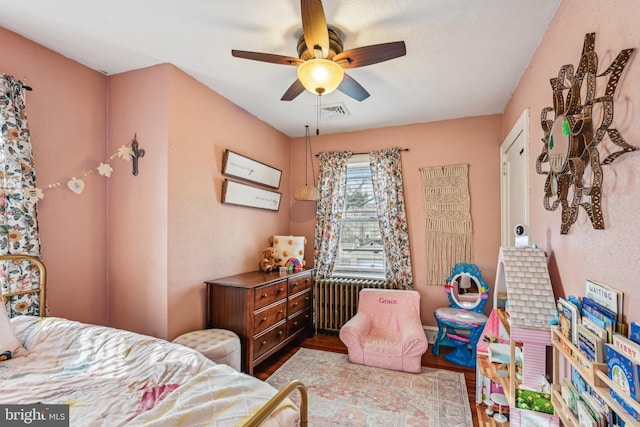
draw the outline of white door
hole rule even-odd
[[[515,242],[514,227],[520,223],[525,226],[529,236],[529,190],[528,185],[529,163],[528,159],[529,145],[529,110],[525,110],[501,145],[501,246],[514,246]]]

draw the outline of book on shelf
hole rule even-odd
[[[571,369],[571,381],[576,391],[576,396],[578,396],[584,392],[590,391],[590,387],[576,368],[572,364]]]
[[[606,344],[605,349],[608,372],[608,376],[624,393],[620,393],[610,386],[610,396],[617,402],[631,415],[638,420],[638,412],[627,402],[629,399],[638,400],[638,365],[631,359],[623,354],[612,344]]]
[[[619,352],[628,357],[637,364],[640,364],[640,344],[634,342],[623,335],[614,332],[612,339],[612,344]]]
[[[576,305],[560,297],[557,302],[558,318],[558,326],[561,333],[564,336],[574,344],[577,344],[577,326],[579,322],[579,318],[580,314]]]
[[[605,416],[607,421],[605,425],[608,427],[613,427],[620,425],[616,421],[618,418],[617,414],[611,409],[609,405],[599,393],[595,390],[591,388],[590,394],[593,399],[598,405],[602,412]]]
[[[600,305],[597,302],[585,296],[582,300],[582,312],[588,312],[600,319],[606,324],[608,329],[622,333],[626,333],[626,325],[623,324],[618,314]]]
[[[615,383],[627,394],[635,400],[637,400],[638,379],[637,372],[637,364],[630,358],[621,352],[612,344],[606,344],[606,360],[609,378]]]
[[[577,412],[579,424],[581,426],[606,427],[608,422],[607,416],[597,401],[588,393],[584,392],[579,395],[577,402]]]
[[[578,342],[577,346],[580,351],[586,356],[589,361],[600,363],[604,362],[605,357],[604,346],[606,342],[597,336],[582,324],[578,324],[577,338]]]
[[[564,377],[563,383],[561,389],[561,395],[566,405],[571,411],[575,415],[577,410],[576,405],[578,394],[576,387],[572,384],[570,380]]]
[[[614,312],[603,306],[602,306],[595,301],[588,297],[583,297],[581,301],[583,308],[585,308],[599,317],[604,319],[608,319],[610,322],[615,323],[618,321],[618,315]]]
[[[612,342],[612,336],[615,330],[615,324],[612,322],[608,322],[590,311],[583,306],[581,313],[582,315],[581,319],[584,321],[584,318],[601,328],[605,330],[607,335],[607,342],[610,343]]]
[[[606,308],[616,313],[620,321],[622,321],[623,292],[598,282],[588,279],[585,281],[585,297],[589,298],[601,306]]]
[[[586,316],[582,316],[581,320],[581,324],[587,329],[605,342],[605,343],[610,342],[611,337],[609,335],[608,331],[597,324]]]
[[[629,327],[629,338],[636,343],[640,343],[640,324],[639,324],[635,322],[630,322]]]

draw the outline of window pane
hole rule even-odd
[[[383,246],[375,206],[369,162],[349,163],[347,167],[347,196],[342,220],[338,259],[334,268],[334,273],[341,275],[356,274],[360,276],[372,276],[383,277],[385,270],[385,260]]]

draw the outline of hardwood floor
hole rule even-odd
[[[254,368],[254,376],[262,380],[266,380],[270,376],[301,347],[347,354],[347,350],[337,335],[327,334],[319,334],[311,338],[307,338],[301,341],[295,342],[282,349],[267,360]],[[474,368],[467,368],[449,362],[442,356],[453,349],[445,347],[441,347],[441,353],[439,357],[434,356],[429,348],[422,358],[422,365],[427,367],[450,370],[463,373],[465,377],[469,402],[473,419],[474,426],[478,426],[479,423],[475,409],[475,391],[476,373]]]

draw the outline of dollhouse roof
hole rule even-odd
[[[544,252],[538,248],[501,247],[499,257],[496,277],[495,292],[506,289],[508,300],[509,313],[512,327],[518,327],[550,330],[550,320],[554,319],[556,310],[555,299],[549,275],[546,257]]]

